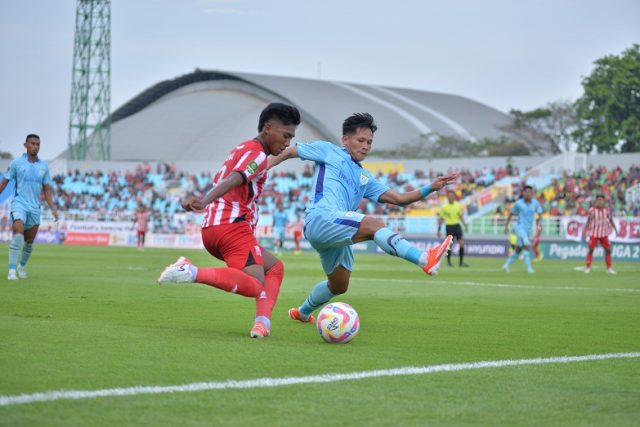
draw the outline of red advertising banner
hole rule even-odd
[[[104,246],[108,246],[110,241],[110,233],[95,233],[73,232],[68,232],[65,237],[64,244],[75,245],[83,245]]]

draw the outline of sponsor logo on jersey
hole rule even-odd
[[[258,165],[255,161],[251,161],[247,166],[246,170],[249,174],[253,174],[257,171],[258,167]]]

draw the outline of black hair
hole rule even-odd
[[[297,108],[283,103],[272,103],[265,107],[259,116],[258,131],[261,132],[266,122],[272,119],[275,119],[279,121],[284,125],[299,125],[301,121],[300,114]]]
[[[596,199],[600,198],[605,199],[605,196],[602,194],[598,194],[596,197]]]
[[[31,138],[41,139],[40,138],[37,134],[28,134],[26,137],[25,142]]]
[[[377,127],[373,117],[368,113],[356,113],[344,120],[343,125],[343,135],[348,135],[355,134],[359,128],[366,128],[370,129],[372,133],[376,133]]]
[[[523,192],[528,189],[531,189],[533,192],[533,187],[530,185],[525,185],[523,188]]]

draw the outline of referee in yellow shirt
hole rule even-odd
[[[463,225],[466,231],[468,226],[464,220],[464,214],[462,205],[456,200],[456,193],[452,190],[448,190],[447,193],[448,203],[445,203],[440,209],[438,223],[438,230],[437,234],[439,239],[441,236],[441,229],[442,223],[445,223],[446,235],[451,235],[458,241],[459,247],[459,263],[460,267],[469,267],[464,261],[464,242],[461,224]],[[451,259],[451,249],[447,253],[447,261],[449,266],[452,266]]]

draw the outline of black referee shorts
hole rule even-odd
[[[463,239],[463,235],[462,228],[460,224],[457,224],[453,225],[446,225],[445,229],[447,235],[452,235],[455,239],[459,241],[459,240]]]

